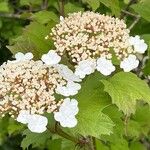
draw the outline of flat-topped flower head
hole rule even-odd
[[[129,31],[124,21],[113,17],[101,14],[87,11],[89,12],[79,12],[70,14],[64,18],[61,17],[59,24],[52,28],[51,33],[46,37],[52,39],[56,48],[56,52],[61,56],[66,55],[71,62],[75,65],[75,74],[82,79],[87,75],[93,73],[96,69],[104,75],[106,76],[110,74],[115,71],[115,67],[112,63],[113,56],[121,62],[127,58],[131,55],[136,55],[136,53],[144,53],[147,48],[147,44],[137,36],[133,37],[129,35]]]
[[[129,49],[133,51],[131,47],[128,43],[129,35],[129,31],[126,27],[126,25],[123,20],[109,16],[102,15],[98,13],[90,12],[79,12],[77,13],[69,14],[69,16],[65,18],[58,24],[52,29],[52,31],[49,36],[54,40],[54,44],[56,48],[56,50],[59,55],[63,55],[66,53],[71,58],[72,62],[78,64],[80,61],[93,58],[98,58],[102,56],[106,56],[109,60],[112,56],[110,49],[112,50],[113,49],[116,54],[118,58],[122,58],[127,53],[126,50]]]
[[[31,59],[25,59],[27,60],[13,61],[13,63],[9,61],[5,63],[0,66],[0,98],[1,96],[0,105],[0,112],[1,116],[5,116],[6,113],[11,114],[9,115],[17,120],[17,121],[27,125],[29,129],[33,132],[38,132],[38,133],[46,131],[47,119],[42,115],[45,113],[52,113],[58,110],[62,103],[64,99],[57,99],[56,101],[55,95],[60,94],[64,96],[70,96],[77,94],[81,86],[73,80],[68,79],[64,73],[61,74],[60,70],[58,69],[58,65],[48,65],[39,60],[40,61],[29,60]],[[65,87],[63,92],[57,92],[58,87]],[[75,76],[71,70],[69,71],[77,78],[72,78],[77,81],[78,77]]]
[[[79,110],[78,107],[78,103],[75,99],[71,99],[71,101],[68,97],[67,99],[65,99],[61,106],[60,105],[59,111],[54,113],[54,117],[56,121],[60,122],[61,126],[66,127],[67,127],[71,128],[76,126],[77,124],[77,119],[75,117]]]
[[[51,66],[49,66],[45,65],[42,61],[37,61],[29,60],[27,61],[21,61],[14,63],[10,63],[12,62],[5,63],[1,66],[0,67],[0,77],[1,75],[0,84],[0,95],[2,98],[0,103],[4,102],[3,106],[0,106],[1,108],[1,112],[9,111],[8,112],[13,115],[18,114],[19,114],[20,110],[26,110],[30,111],[31,114],[37,113],[38,114],[42,114],[46,111],[47,112],[51,112],[57,108],[57,104],[54,96],[55,90],[58,85],[62,86],[67,84],[67,81],[58,73],[57,69]]]

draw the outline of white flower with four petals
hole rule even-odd
[[[16,53],[15,56],[16,60],[14,60],[15,62],[20,61],[31,60],[33,58],[33,54],[30,52],[29,52],[25,54],[24,54],[20,52]]]
[[[139,63],[139,60],[137,60],[136,56],[131,54],[129,56],[122,61],[121,60],[120,67],[121,68],[125,71],[123,72],[129,72],[134,69],[138,67]]]
[[[67,127],[71,128],[76,126],[77,124],[77,118],[76,120],[75,116],[78,112],[79,111],[78,107],[78,103],[77,100],[73,99],[70,100],[70,98],[66,98],[60,107],[58,112],[54,112],[54,117],[56,121],[60,122],[61,126],[63,127]]]
[[[54,50],[50,50],[47,54],[43,54],[41,58],[42,61],[47,65],[54,65],[59,63],[61,59],[61,58]]]
[[[146,52],[144,51],[146,51],[148,47],[146,43],[145,43],[143,39],[140,39],[140,36],[137,35],[134,37],[131,36],[129,39],[130,46],[131,44],[134,48],[135,52],[142,54]]]
[[[115,71],[115,67],[112,63],[111,60],[107,60],[106,58],[102,57],[100,57],[99,59],[98,57],[96,69],[102,74],[106,76],[110,75],[111,73]]]
[[[94,72],[96,67],[96,61],[93,59],[90,59],[86,60],[80,61],[78,65],[75,70],[75,75],[79,76],[81,79],[85,77],[85,76],[90,74]]]

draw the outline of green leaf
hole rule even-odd
[[[147,135],[148,135],[148,134],[150,130],[150,118],[149,120],[150,112],[150,107],[147,105],[142,106],[141,104],[140,104],[137,109],[135,115],[131,118],[133,118],[133,120],[137,122],[141,129],[140,130],[140,134],[143,133],[141,134]]]
[[[144,146],[145,145],[137,141],[133,142],[132,142],[130,146],[130,150],[146,150],[148,149]]]
[[[111,0],[111,2],[110,7],[113,14],[118,17],[120,14],[121,10],[119,5],[119,1],[117,0]]]
[[[48,150],[63,150],[61,148],[62,140],[60,139],[53,139],[55,140],[50,140],[47,142],[47,146]]]
[[[115,143],[112,143],[111,146],[111,150],[129,150],[128,146],[128,142],[124,139],[117,139],[119,140]]]
[[[136,107],[136,100],[142,100],[150,104],[150,90],[147,84],[135,75],[136,74],[130,73],[120,72],[116,74],[111,78],[110,78],[107,80],[101,80],[105,87],[104,89],[107,93],[108,92],[112,99],[112,103],[116,104],[120,110],[122,110],[125,114],[130,115],[131,113],[135,113]]]
[[[95,143],[96,145],[96,150],[109,150],[109,147],[108,147],[103,143],[99,140],[96,139]]]
[[[44,24],[45,24],[52,20],[55,22],[58,22],[59,21],[58,16],[53,12],[47,11],[43,10],[45,11],[40,11],[36,13],[33,14],[31,18],[32,19],[39,22],[39,23]]]
[[[84,11],[84,8],[82,7],[77,3],[71,3],[69,2],[64,6],[65,14],[81,11]]]
[[[150,60],[148,60],[145,65],[143,69],[144,76],[145,75],[150,75]]]
[[[8,2],[0,2],[0,12],[9,12]]]
[[[84,4],[85,3],[89,4],[89,5],[92,9],[94,12],[98,7],[99,9],[100,3],[100,1],[98,0],[82,0]]]
[[[21,146],[23,149],[24,150],[30,146],[32,144],[33,149],[35,147],[36,147],[40,146],[41,148],[44,144],[44,147],[48,138],[49,139],[51,135],[50,132],[36,133],[34,133],[30,131],[27,129],[23,132],[23,134],[25,137],[21,143]]]
[[[34,54],[35,58],[40,58],[42,54],[47,52],[47,51],[53,47],[53,45],[51,41],[49,40],[45,40],[45,36],[49,34],[50,33],[50,29],[49,26],[45,26],[37,22],[33,22],[25,28],[22,36],[18,37],[12,46],[7,46],[8,50],[9,48],[13,54],[14,54],[19,51],[22,52],[32,52]]]
[[[121,8],[120,10],[119,1],[117,0],[98,0],[106,6],[106,7],[110,8],[112,12],[115,16],[119,16],[120,14]]]
[[[127,132],[128,136],[134,138],[138,138],[140,136],[141,132],[141,127],[139,123],[133,120],[129,120],[127,126]]]
[[[102,112],[103,108],[109,105],[110,103],[110,98],[103,90],[103,86],[99,81],[101,77],[102,76],[98,73],[99,74],[94,74],[89,76],[84,82],[81,90],[77,96],[76,99],[78,100],[79,104],[79,112],[77,116],[78,123],[76,127],[74,129],[75,132],[85,136],[90,135],[99,138],[101,134],[108,134],[112,133],[114,124],[110,118]]]
[[[23,124],[19,123],[13,119],[11,118],[10,117],[8,128],[8,133],[11,134],[20,132],[23,128],[24,130],[24,128]]]
[[[20,5],[24,6],[27,5],[41,5],[42,4],[42,0],[20,0]]]
[[[150,55],[150,34],[144,34],[140,36],[145,40],[145,41],[148,46],[148,50],[147,51],[149,57]]]
[[[131,6],[134,10],[135,12],[139,14],[145,19],[150,22],[150,1],[149,0],[145,0],[143,1],[142,1],[138,3]]]

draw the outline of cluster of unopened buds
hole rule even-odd
[[[78,107],[78,101],[75,99],[70,99],[69,96],[75,96],[81,88],[79,83],[87,75],[89,75],[96,70],[105,76],[107,76],[114,72],[116,63],[113,62],[114,57],[119,63],[120,66],[126,73],[138,67],[139,63],[137,56],[138,53],[142,54],[146,51],[147,47],[146,43],[138,36],[133,37],[129,35],[129,31],[126,27],[126,25],[123,20],[91,12],[80,13],[74,13],[65,18],[61,17],[60,19],[60,23],[55,26],[50,34],[45,37],[47,39],[53,39],[56,50],[51,50],[46,54],[42,55],[41,60],[34,61],[32,53],[28,53],[24,54],[19,52],[15,56],[15,60],[3,64],[0,68],[0,105],[1,115],[4,116],[8,113],[19,122],[26,124],[31,131],[40,133],[45,131],[47,128],[48,120],[44,115],[47,113],[54,113],[54,119],[62,126],[71,128],[77,126],[77,121],[76,116],[79,110]],[[63,55],[66,55],[75,68],[74,72],[65,65],[59,63]],[[56,99],[57,95],[61,95],[61,99]]]
[[[115,71],[115,66],[113,60],[115,58],[120,66],[125,72],[129,72],[134,69],[138,67],[139,63],[137,56],[137,54],[144,54],[147,48],[147,44],[137,35],[134,37],[129,35],[129,31],[126,26],[123,20],[116,18],[92,12],[79,12],[77,13],[69,14],[69,16],[65,18],[61,18],[59,24],[52,28],[52,32],[46,36],[46,39],[54,39],[54,44],[56,48],[56,52],[61,56],[66,54],[75,66],[75,74],[82,79],[87,75],[91,74],[96,70],[102,74],[106,76],[110,75],[111,73]]]
[[[67,97],[77,94],[81,87],[79,83],[81,79],[77,76],[65,65],[59,64],[61,57],[56,54],[54,50],[51,50],[47,53],[42,56],[41,60],[36,61],[32,60],[34,54],[30,53],[23,54],[19,52],[15,56],[16,60],[10,61],[3,63],[0,67],[0,111],[2,118],[7,113],[12,117],[16,119],[17,121],[27,125],[29,129],[33,132],[39,133],[43,132],[47,129],[48,119],[43,115],[46,113],[54,113],[54,119],[60,123],[64,127],[72,127],[76,126],[77,122],[76,116],[78,112],[78,103],[76,99],[71,99]],[[65,98],[57,99],[55,98],[56,95],[61,95]]]

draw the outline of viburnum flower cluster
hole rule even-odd
[[[52,50],[47,53],[49,54],[44,54],[40,60],[36,61],[32,60],[33,56],[32,53],[28,53],[24,54],[19,52],[15,56],[16,60],[3,63],[0,67],[0,98],[1,96],[0,105],[0,112],[3,117],[7,112],[10,116],[14,118],[19,122],[26,124],[31,131],[40,133],[45,131],[48,121],[46,117],[42,116],[45,113],[54,113],[54,118],[59,118],[55,114],[61,110],[62,115],[66,115],[66,109],[69,113],[70,110],[70,119],[68,118],[66,121],[65,116],[60,120],[56,119],[61,124],[66,127],[74,127],[73,124],[76,125],[74,122],[75,118],[76,113],[72,114],[73,109],[78,109],[77,105],[78,103],[75,99],[72,100],[66,104],[65,98],[60,99],[56,99],[55,96],[56,94],[60,94],[65,97],[72,96],[78,93],[81,87],[79,83],[75,83],[81,80],[66,66],[57,63],[62,59]],[[76,105],[72,105],[72,101],[77,104]],[[62,110],[63,105],[65,105],[65,109]],[[68,108],[71,104],[72,109]],[[71,119],[74,118],[74,120]]]
[[[120,66],[126,73],[134,69],[139,66],[139,61],[136,55],[138,53],[143,54],[147,48],[147,44],[138,36],[133,37],[129,35],[129,31],[124,21],[113,17],[92,12],[79,12],[77,13],[69,14],[69,16],[65,18],[60,17],[60,23],[53,27],[51,33],[45,39],[51,38],[54,40],[54,44],[56,48],[56,52],[61,56],[66,54],[75,66],[75,74],[79,76],[80,78],[84,78],[85,76],[90,74],[97,70],[102,74],[106,76],[110,74],[115,71],[115,67],[112,60],[114,56],[120,61]]]
[[[75,99],[71,99],[68,97],[76,95],[81,88],[81,85],[79,84],[86,75],[89,75],[96,70],[107,77],[110,74],[115,71],[116,67],[114,63],[114,58],[120,62],[120,66],[126,73],[138,67],[139,62],[137,54],[143,54],[147,48],[147,44],[137,35],[134,37],[129,35],[129,31],[126,26],[123,20],[105,15],[102,15],[98,13],[90,12],[77,13],[69,14],[67,18],[60,17],[60,23],[53,27],[51,33],[45,39],[53,38],[56,50],[50,50],[47,54],[43,54],[40,60],[34,61],[32,53],[28,53],[24,54],[20,52],[15,55],[15,60],[3,63],[0,67],[0,113],[3,117],[7,113],[21,123],[26,124],[31,131],[39,133],[44,132],[47,128],[48,120],[44,115],[47,113],[54,113],[54,119],[59,122],[61,126],[71,128],[77,126],[77,121],[76,116],[79,111],[78,106],[78,101]],[[65,65],[60,64],[61,58],[65,54],[75,67],[75,73]]]

